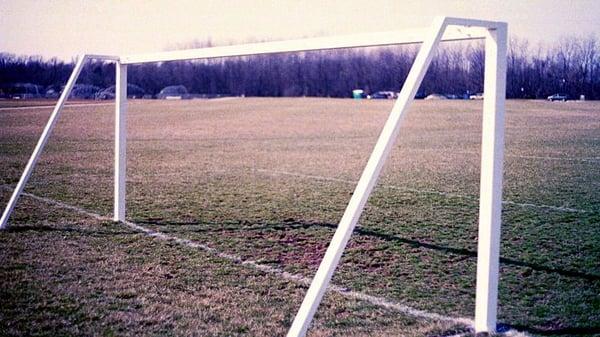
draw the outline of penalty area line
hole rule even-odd
[[[252,171],[265,174],[274,175],[282,175],[315,180],[338,182],[348,184],[356,185],[359,182],[353,180],[306,174],[294,172],[256,168],[251,168]],[[407,192],[419,194],[431,194],[445,197],[475,200],[479,198],[472,196],[459,194],[432,190],[425,190],[410,188],[404,188],[399,186],[384,184],[378,184],[382,187]],[[562,212],[583,213],[589,212],[585,210],[567,207],[530,203],[516,202],[508,200],[503,200],[502,203],[508,205],[512,205],[522,207],[545,209]]]

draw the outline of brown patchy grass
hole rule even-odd
[[[113,223],[102,223],[36,202],[24,196],[20,208],[29,212],[28,225],[17,225],[4,232],[0,239],[3,249],[0,255],[3,261],[1,291],[3,305],[0,314],[3,335],[94,335],[113,336],[165,335],[232,336],[244,335],[261,336],[284,335],[298,304],[302,299],[305,288],[194,249],[161,242]],[[347,336],[396,335],[417,336],[453,331],[460,328],[447,323],[421,321],[363,303],[332,294],[325,302],[314,324],[311,336]],[[17,217],[16,221],[22,223],[24,219]]]
[[[391,106],[391,102],[326,99],[248,99],[221,101],[131,101],[128,122],[128,216],[138,223],[295,273],[312,276],[354,187],[350,182],[318,179],[313,176],[351,181],[357,180]],[[518,202],[579,208],[587,213],[568,213],[545,209],[507,205],[504,212],[500,299],[500,319],[538,333],[599,333],[600,307],[599,194],[600,103],[592,102],[553,103],[525,101],[508,101],[504,199]],[[446,101],[436,102],[417,101],[411,110],[392,156],[333,280],[342,286],[388,298],[422,309],[458,316],[473,315],[481,102]],[[112,261],[126,271],[113,276],[127,290],[131,279],[154,286],[136,289],[134,299],[156,296],[158,276],[143,269],[166,268],[173,277],[165,281],[167,289],[186,277],[166,267],[174,265],[184,269],[199,263],[205,273],[216,273],[210,281],[226,283],[233,288],[214,289],[196,288],[186,292],[165,291],[165,307],[147,301],[131,316],[121,313],[106,320],[107,306],[92,309],[98,321],[73,324],[84,333],[69,329],[71,334],[85,334],[100,325],[115,326],[145,334],[187,334],[194,331],[207,331],[206,335],[235,334],[230,321],[240,318],[249,328],[240,335],[282,335],[305,290],[265,274],[250,283],[235,284],[235,273],[260,273],[243,270],[222,274],[217,273],[226,263],[186,248],[175,247],[130,233],[128,241],[103,238],[96,244],[87,243],[88,231],[61,241],[74,245],[72,252],[83,250]],[[113,116],[110,106],[67,108],[27,190],[104,214],[111,213]],[[391,324],[400,315],[339,298],[344,315],[335,314],[330,303],[318,311],[322,317],[312,334],[428,335],[451,328],[403,317],[399,326]],[[0,110],[0,183],[14,185],[50,110]],[[37,246],[47,247],[48,234],[36,228],[61,224],[63,214],[52,209],[44,211],[18,207],[13,222],[33,230],[11,233],[11,242],[1,241],[3,252],[20,245],[33,256],[8,256],[7,261],[50,263],[47,271],[61,264],[38,254]],[[99,293],[97,303],[116,296],[112,285],[101,285],[91,276],[78,294],[70,297],[76,301],[92,288]],[[283,290],[273,295],[281,302],[261,305],[249,298],[265,286],[260,282],[281,284]],[[2,275],[19,278],[45,278],[33,269],[18,273],[6,269]],[[209,293],[208,300],[231,305],[198,308],[198,293]],[[46,325],[78,314],[66,313],[40,319]],[[176,328],[166,328],[160,317],[170,310],[181,315],[167,321]],[[76,254],[67,270],[79,269],[85,254]],[[95,223],[94,230],[125,230],[119,226]],[[108,272],[92,264],[82,268],[94,275]],[[277,327],[259,328],[266,316],[278,322]],[[418,190],[454,193],[468,197],[449,197]],[[79,218],[69,225],[73,228],[84,226],[87,220]],[[155,262],[163,253],[169,256],[164,266]],[[148,328],[142,320],[149,315],[156,318]],[[293,301],[285,296],[290,287],[296,289]],[[282,307],[282,313],[268,312],[267,307]],[[340,316],[345,319],[327,324],[328,318]],[[35,303],[59,296],[35,297]],[[228,313],[231,307],[248,311]],[[225,319],[211,322],[211,314]],[[110,249],[95,250],[95,244]]]

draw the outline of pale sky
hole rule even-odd
[[[600,0],[428,0],[416,1],[392,0],[300,1],[290,0],[220,1],[204,0],[194,1],[114,0],[96,1],[74,0],[0,0],[0,51],[21,54],[68,59],[80,53],[121,54],[158,51],[194,40],[232,41],[267,40],[394,30],[429,26],[435,16],[442,15],[508,21],[510,33],[534,42],[553,42],[566,35],[585,36],[594,33],[600,37]]]

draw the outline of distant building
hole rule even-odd
[[[100,91],[100,87],[94,86],[95,85],[83,84],[75,84],[72,89],[69,98],[84,99],[91,99],[95,98],[96,93]]]
[[[41,98],[42,96],[43,90],[42,86],[30,83],[14,83],[3,86],[2,90],[3,94],[6,98],[19,99],[24,99]]]
[[[173,86],[168,86],[162,89],[156,97],[159,99],[187,99],[191,98],[191,97],[187,90],[185,86],[181,85],[175,85]]]
[[[44,97],[48,99],[55,99],[59,97],[61,92],[60,89],[58,91],[56,88],[50,87],[48,88],[47,88],[45,92]]]
[[[135,99],[138,98],[142,98],[146,96],[144,89],[137,85],[127,83],[127,97]],[[100,91],[95,94],[95,99],[98,100],[115,99],[115,87],[116,86],[112,85],[103,90]]]

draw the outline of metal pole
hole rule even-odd
[[[126,124],[127,102],[127,66],[119,61],[116,64],[115,102],[115,155],[114,162],[115,166],[114,171],[114,212],[113,217],[114,221],[125,221],[126,205],[125,199],[126,193]]]
[[[503,156],[504,142],[504,122],[506,83],[507,24],[499,24],[497,28],[488,30],[485,45],[485,67],[482,142],[480,197],[476,297],[475,324],[476,332],[487,332],[494,333],[496,329],[498,287],[499,275],[499,257],[502,199]]]
[[[373,33],[369,33],[313,38],[294,40],[265,42],[227,46],[149,53],[134,55],[122,55],[119,60],[124,64],[133,64],[170,61],[215,58],[293,52],[301,52],[315,50],[328,50],[335,49],[421,43],[428,36],[429,28]],[[441,41],[457,41],[484,38],[486,29],[481,28],[496,24],[494,22],[468,19],[447,18],[459,23],[462,27],[458,29],[447,29]]]
[[[87,58],[87,55],[81,55],[76,63],[73,71],[49,119],[27,164],[15,189],[12,194],[10,199],[4,211],[0,220],[0,229],[7,228],[8,220],[26,184],[53,129],[65,103],[66,102]]]
[[[336,231],[322,261],[288,333],[287,337],[297,337],[304,336],[324,294],[347,243],[359,218],[397,136],[403,118],[419,87],[446,26],[445,18],[438,18],[434,23],[430,35],[422,45],[399,96],[387,120],[371,155]]]

